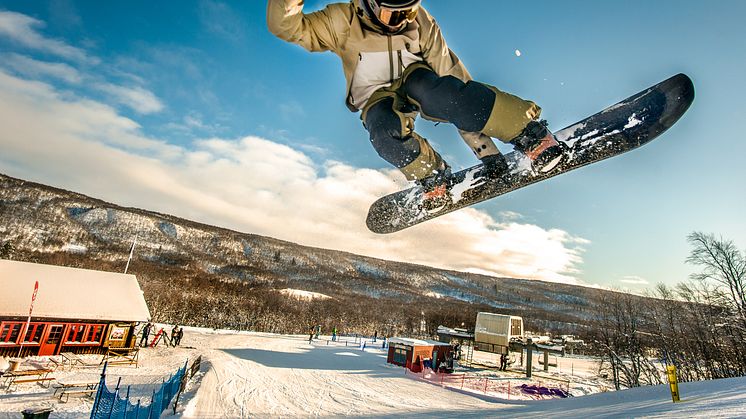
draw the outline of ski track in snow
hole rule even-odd
[[[447,409],[454,406],[452,394],[445,394],[441,397],[422,399],[421,394],[452,393],[447,390],[407,378],[401,368],[387,367],[384,354],[380,352],[364,352],[343,346],[309,345],[304,337],[255,336],[249,340],[242,336],[221,338],[223,346],[229,349],[212,349],[206,355],[214,367],[206,375],[186,417],[248,417],[359,415],[410,412],[425,412],[431,408]],[[459,395],[460,399],[454,405],[463,409],[472,409],[476,400],[469,396]],[[485,408],[488,403],[477,400]],[[343,371],[332,369],[334,365]]]

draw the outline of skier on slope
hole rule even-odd
[[[419,112],[425,119],[453,123],[465,141],[484,164],[482,176],[497,178],[508,169],[506,161],[490,137],[510,143],[530,158],[535,170],[549,172],[561,161],[562,149],[543,121],[538,121],[542,109],[532,102],[501,91],[492,86],[474,81],[458,58],[448,47],[435,20],[420,4],[420,0],[352,0],[348,3],[333,3],[314,13],[303,14],[303,0],[269,0],[267,16],[269,30],[281,39],[297,44],[312,52],[332,51],[341,57],[347,84],[347,105],[352,112],[362,111],[362,123],[369,132],[372,145],[382,158],[399,169],[408,180],[416,181],[424,188],[426,201],[437,202],[447,197],[451,168],[425,139],[414,131],[414,119]]]

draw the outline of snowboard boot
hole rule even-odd
[[[498,154],[484,156],[481,160],[483,167],[480,171],[479,176],[491,180],[497,179],[510,171],[506,160],[504,156],[498,152]]]
[[[417,180],[423,191],[423,208],[430,210],[435,209],[443,206],[449,202],[450,198],[450,193],[451,179],[452,175],[450,167],[444,160],[440,168],[433,171],[432,175],[422,179]]]
[[[509,142],[514,145],[515,149],[525,154],[531,160],[534,170],[543,173],[547,173],[556,168],[563,159],[564,155],[562,147],[551,132],[547,129],[547,123],[545,120],[537,121],[532,120],[527,125],[523,132]]]

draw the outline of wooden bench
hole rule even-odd
[[[10,392],[13,385],[16,385],[20,383],[25,383],[34,382],[38,383],[44,387],[44,383],[47,383],[47,389],[55,378],[47,376],[53,371],[49,369],[36,369],[34,370],[25,370],[8,372],[4,373],[2,378],[5,380],[6,392]]]
[[[53,395],[57,397],[57,392],[60,391],[59,398],[60,402],[62,402],[65,396],[65,402],[69,401],[70,395],[82,394],[84,395],[93,396],[93,393],[97,392],[99,381],[79,382],[58,382],[58,386]]]
[[[64,369],[65,364],[69,365],[71,369],[75,366],[92,367],[98,367],[100,364],[91,363],[87,362],[77,354],[70,352],[63,352],[60,354],[62,358],[61,365]]]
[[[64,403],[65,401],[65,403],[70,400],[69,399],[70,395],[77,394],[82,394],[86,395],[90,397],[94,397],[94,393],[95,393],[99,390],[97,389],[78,389],[76,390],[70,390],[61,392],[59,399],[61,403],[62,402],[63,402],[62,398],[66,396]]]
[[[134,365],[138,368],[139,352],[139,347],[133,347],[131,348],[108,348],[99,365],[103,364],[107,361],[109,365]]]

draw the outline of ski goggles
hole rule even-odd
[[[392,28],[398,28],[406,22],[410,23],[414,21],[417,15],[419,7],[419,2],[409,6],[391,6],[382,1],[380,5],[373,1],[372,10],[379,22]]]

